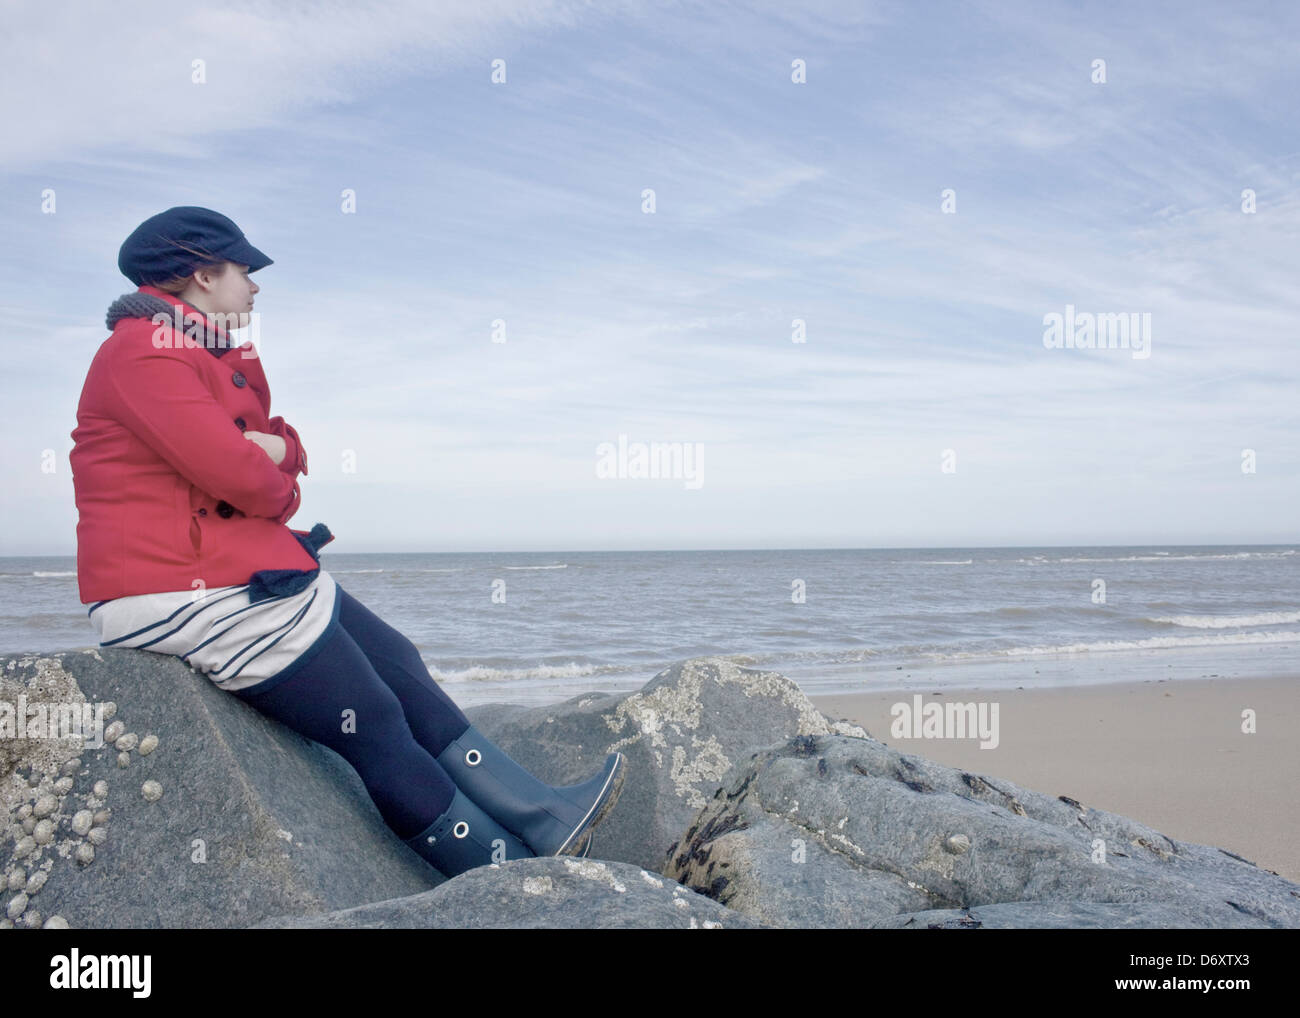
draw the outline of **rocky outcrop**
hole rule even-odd
[[[707,929],[761,928],[766,924],[725,907],[670,880],[631,864],[568,858],[522,859],[469,871],[429,892],[316,916],[283,918],[258,922],[257,928],[493,929],[502,928],[547,929]]]
[[[555,784],[586,778],[613,749],[628,755],[628,775],[618,807],[595,831],[591,859],[522,859],[446,880],[388,830],[354,771],[340,757],[266,718],[171,657],[130,650],[86,650],[61,654],[0,656],[0,786],[6,809],[0,848],[0,926],[144,927],[439,926],[635,927],[866,926],[902,928],[1300,926],[1300,887],[1219,849],[1175,841],[1132,820],[891,750],[854,726],[826,720],[786,678],[710,657],[674,664],[637,692],[622,696],[587,695],[552,707],[488,706],[467,712],[486,734],[532,771]],[[30,730],[31,703],[100,706],[107,744],[44,738]],[[3,730],[24,698],[25,740]]]
[[[258,713],[171,657],[133,650],[94,649],[47,656],[16,655],[0,658],[0,701],[106,705],[110,744],[93,749],[80,740],[0,739],[0,785],[5,792],[7,825],[0,845],[1,925],[39,926],[54,916],[74,927],[237,927],[272,917],[332,913],[362,904],[401,898],[436,887],[445,879],[388,831],[355,772],[339,756]],[[620,697],[588,696],[538,710],[496,705],[468,713],[523,764],[556,784],[589,776],[614,748],[629,756],[628,776],[619,806],[596,832],[592,856],[660,869],[668,847],[716,788],[733,761],[753,749],[802,733],[862,730],[826,722],[794,684],[774,673],[746,670],[723,659],[701,659],[670,666],[639,692]]]
[[[0,779],[8,820],[0,846],[0,878],[4,883],[2,922],[39,927],[56,915],[73,928],[241,927],[270,916],[323,912],[427,890],[445,879],[388,831],[355,772],[342,758],[263,716],[172,657],[142,651],[103,649],[52,655],[0,657],[0,702],[14,705],[25,697],[31,726],[31,704],[83,703],[107,708],[103,723],[110,742],[93,749],[82,739],[0,738]]]
[[[833,736],[797,738],[740,762],[674,848],[664,873],[738,911],[784,926],[949,928],[1123,926],[1216,928],[1300,926],[1300,887],[1221,849],[1177,841],[1128,818],[1087,807],[1071,799],[1030,791],[1004,780],[954,769],[900,752],[874,740]]]
[[[795,684],[778,673],[743,668],[725,658],[700,658],[678,663],[662,671],[638,692],[621,696],[591,695],[577,697],[558,705],[530,709],[501,705],[473,708],[465,712],[483,732],[523,766],[552,784],[569,784],[593,775],[611,751],[620,751],[628,757],[627,777],[617,809],[594,831],[591,856],[661,870],[668,849],[713,794],[732,765],[755,750],[800,735],[828,734],[867,735],[862,728],[825,719]]]

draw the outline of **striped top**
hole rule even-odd
[[[335,580],[322,568],[310,584],[297,593],[251,600],[249,585],[133,595],[96,602],[87,611],[104,647],[133,648],[174,655],[227,691],[245,690],[274,678],[284,679],[308,662],[333,633],[338,621],[339,602]]]

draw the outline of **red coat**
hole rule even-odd
[[[253,572],[265,569],[313,570],[319,565],[287,525],[301,504],[297,474],[307,475],[307,458],[296,431],[280,417],[269,418],[270,392],[252,341],[216,353],[205,346],[185,345],[184,333],[140,317],[119,320],[92,360],[80,398],[70,457],[78,514],[77,574],[81,603],[138,594],[247,584]],[[263,449],[241,434],[246,429],[283,436],[288,451],[277,467]],[[147,284],[138,290],[180,306],[185,314],[200,315],[192,306]]]

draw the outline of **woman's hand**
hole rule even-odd
[[[287,445],[284,439],[277,435],[251,430],[247,430],[243,432],[245,438],[254,442],[265,451],[275,464],[279,465],[286,455],[287,451]]]

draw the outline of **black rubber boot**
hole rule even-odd
[[[458,788],[449,808],[423,832],[405,842],[436,868],[449,878],[476,867],[520,858],[533,857],[535,853],[489,816]]]
[[[570,786],[550,786],[533,776],[487,739],[476,727],[472,726],[436,758],[459,787],[491,817],[520,838],[538,856],[585,855],[590,849],[589,830],[604,819],[620,795],[627,765],[622,753],[610,753],[600,773],[587,781]]]

